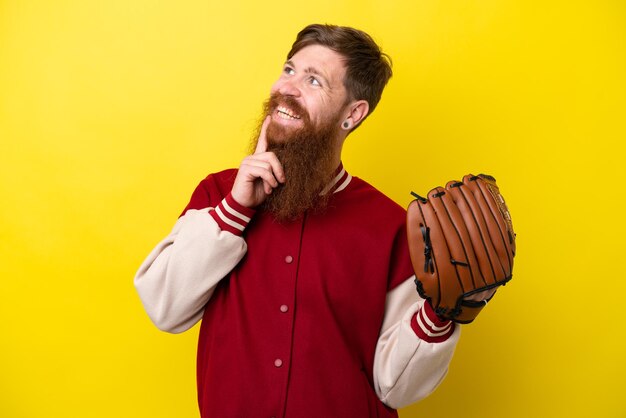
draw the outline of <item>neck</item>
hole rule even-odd
[[[334,147],[332,161],[334,169],[338,167],[342,160],[342,153],[343,147],[346,137],[346,135],[340,135],[334,143]]]

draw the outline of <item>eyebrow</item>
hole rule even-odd
[[[315,68],[310,66],[305,69],[304,70],[305,73],[313,74],[318,76],[322,78],[330,88],[330,82],[329,82],[327,77]],[[296,66],[293,62],[292,60],[287,60],[284,64],[295,68]]]

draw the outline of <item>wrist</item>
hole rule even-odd
[[[254,205],[249,200],[244,198],[238,195],[236,190],[232,190],[227,197],[227,199],[229,195],[231,200],[236,205],[240,207],[248,209],[252,209]]]
[[[438,317],[429,302],[425,301],[423,305],[413,317],[411,321],[411,326],[418,337],[422,340],[433,343],[446,341],[451,336],[454,331],[455,325],[452,321]]]
[[[236,235],[241,236],[256,211],[253,209],[246,207],[235,200],[235,199],[230,192],[210,213],[222,230],[230,232]]]

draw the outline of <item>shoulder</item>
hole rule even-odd
[[[237,169],[227,169],[225,170],[210,174],[200,181],[193,193],[188,204],[182,214],[191,209],[203,209],[207,207],[215,207],[231,190],[238,171]]]
[[[389,261],[388,280],[388,290],[392,289],[413,275],[412,267],[409,254],[406,227],[406,210],[382,192],[367,182],[357,177],[353,177],[350,184],[345,190],[345,198],[351,214],[349,222],[358,224],[363,229],[367,230],[369,235],[375,237],[376,245],[386,254],[383,258]]]
[[[348,225],[361,227],[366,226],[366,229],[382,236],[396,235],[406,228],[406,210],[382,192],[367,182],[357,177],[352,177],[351,181],[345,189],[337,193],[335,199],[335,205],[337,209],[344,218],[343,222]]]
[[[369,210],[375,211],[375,214],[385,219],[396,219],[403,223],[406,218],[406,210],[397,203],[382,192],[361,178],[353,177],[349,186],[346,190],[346,197],[355,201],[356,204],[362,205]]]
[[[229,187],[229,191],[233,184],[237,174],[238,170],[233,168],[229,168],[231,169],[227,169],[207,175],[200,183],[202,185],[214,185],[218,187],[227,186]]]

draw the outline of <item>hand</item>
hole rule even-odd
[[[500,287],[511,279],[515,247],[515,235],[508,210],[494,178],[486,175],[470,175],[463,176],[463,182],[454,180],[447,183],[445,188],[437,187],[431,190],[425,198],[417,195],[407,210],[407,234],[411,259],[416,276],[416,288],[421,297],[430,300],[437,316],[461,323],[471,323]]]
[[[255,152],[244,159],[241,164],[231,192],[232,197],[241,205],[247,207],[252,208],[261,204],[266,198],[279,184],[285,182],[285,175],[281,164],[276,156],[273,152],[267,152],[267,144],[266,133],[267,127],[270,122],[270,117],[268,116],[263,123]]]
[[[486,290],[476,293],[469,296],[464,299],[465,301],[480,302],[484,302],[485,304],[492,298],[495,293],[497,289],[498,288],[494,288]]]

